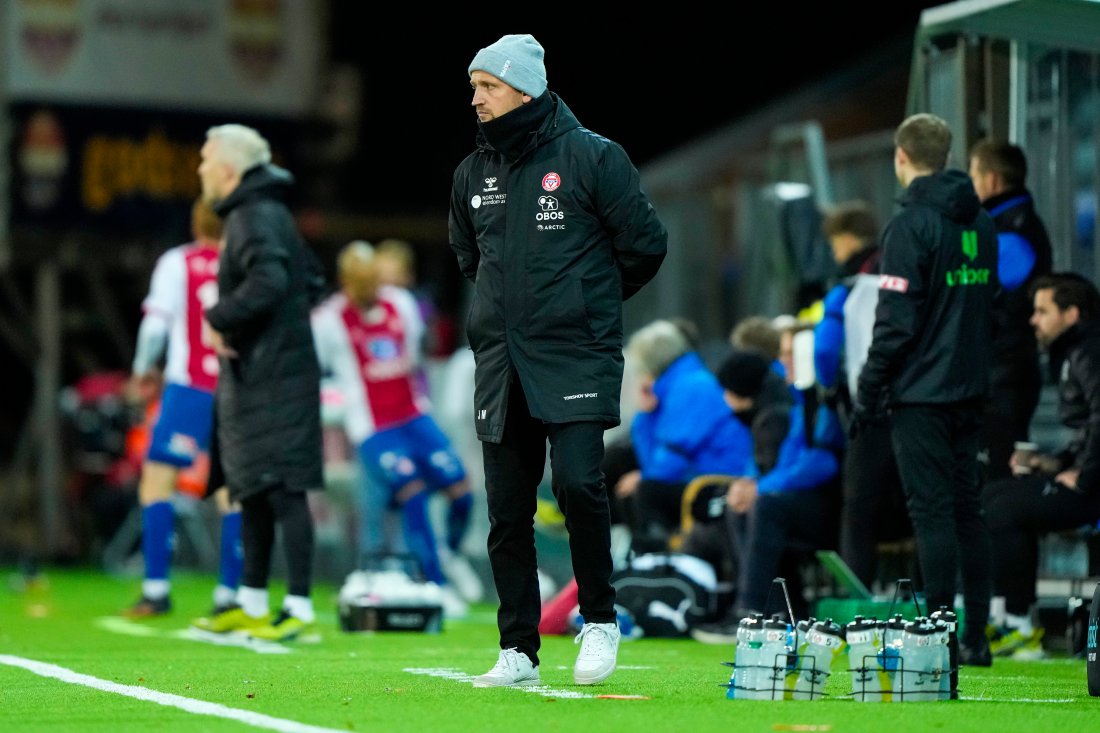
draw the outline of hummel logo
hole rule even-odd
[[[483,191],[494,191],[498,190],[495,184],[498,179],[494,176],[495,177],[488,177],[484,179],[486,185]]]

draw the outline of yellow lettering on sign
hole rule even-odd
[[[149,133],[143,140],[137,141],[125,138],[114,138],[103,135],[92,136],[85,142],[81,186],[82,202],[89,211],[102,214],[120,200],[141,195],[154,200],[193,200],[198,194],[200,185],[197,170],[200,160],[200,145],[186,144],[171,140],[160,130]]]

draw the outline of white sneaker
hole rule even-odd
[[[475,603],[483,600],[485,592],[484,584],[472,566],[468,558],[459,553],[452,552],[446,548],[442,548],[439,553],[442,569],[450,584],[454,586],[462,598],[469,603]]]
[[[608,678],[616,668],[617,651],[620,639],[620,632],[616,623],[585,623],[575,639],[575,643],[581,643],[581,648],[574,667],[574,679],[577,684],[586,685],[596,684]]]
[[[486,673],[474,678],[473,687],[498,687],[535,685],[539,683],[539,667],[533,664],[529,657],[513,648],[501,650],[495,666]]]

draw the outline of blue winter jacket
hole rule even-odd
[[[703,473],[719,473],[737,475],[750,475],[752,471],[752,437],[750,428],[737,419],[723,399],[723,391],[716,378],[696,353],[688,353],[673,362],[654,383],[653,389],[659,404],[653,412],[637,412],[631,425],[631,435],[643,479],[667,482],[686,482]]]

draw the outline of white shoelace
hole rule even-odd
[[[502,650],[497,662],[489,673],[503,673],[510,672],[518,673],[520,668],[519,653],[516,649],[511,648]]]
[[[605,628],[595,624],[585,624],[580,632],[575,638],[574,643],[581,643],[580,656],[586,657],[597,656],[601,657],[611,653],[613,647],[610,634]]]

